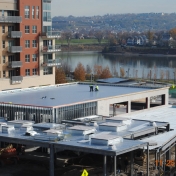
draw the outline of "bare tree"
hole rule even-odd
[[[160,72],[160,79],[163,80],[165,75],[164,71],[162,69]]]
[[[95,34],[96,39],[97,39],[99,44],[101,44],[102,40],[104,36],[104,33],[101,31],[97,31]]]
[[[70,43],[72,38],[72,33],[70,32],[64,32],[63,34],[62,32],[62,37],[66,40],[69,47],[70,47]]]

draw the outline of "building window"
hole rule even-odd
[[[32,17],[34,20],[35,16],[35,8],[36,7],[32,6]]]
[[[36,6],[36,18],[39,19],[39,6]]]
[[[32,57],[33,62],[36,62],[37,60],[37,55],[35,54],[33,54]]]
[[[25,26],[25,33],[30,33],[30,26]]]
[[[46,75],[53,74],[53,70],[52,67],[44,67],[43,71],[43,75]]]
[[[2,26],[2,33],[5,33],[5,26]]]
[[[30,76],[30,69],[25,69],[25,74],[26,76]]]
[[[37,40],[33,40],[32,43],[32,47],[35,48],[37,47]]]
[[[5,71],[3,71],[3,72],[3,76],[5,79],[6,75]]]
[[[30,40],[25,40],[25,48],[30,48]]]
[[[30,55],[28,54],[26,55],[25,56],[25,62],[30,62]]]
[[[3,63],[5,63],[6,62],[5,57],[6,56],[2,56]]]
[[[37,69],[35,67],[33,70],[33,75],[37,75]]]
[[[33,26],[32,29],[32,33],[37,33],[37,26]]]
[[[5,48],[5,41],[2,41],[2,48]]]
[[[25,18],[28,19],[29,19],[30,15],[30,7],[29,6],[25,6]]]

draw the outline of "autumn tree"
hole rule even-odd
[[[74,75],[75,79],[79,81],[84,81],[85,79],[86,72],[84,66],[79,62],[76,68],[75,67]]]
[[[101,44],[102,40],[104,36],[104,33],[101,31],[97,31],[95,34],[95,36],[99,44]]]
[[[112,76],[111,72],[110,71],[108,66],[106,67],[102,70],[102,72],[100,76],[101,79],[111,78]]]
[[[154,34],[154,33],[149,30],[146,35],[147,35],[148,41],[149,39],[149,44],[152,45]]]
[[[66,79],[65,73],[63,69],[60,67],[58,68],[56,68],[55,73],[55,83],[58,84],[66,83],[67,82]]]
[[[176,28],[174,28],[169,31],[169,32],[171,36],[175,41],[176,39]]]
[[[94,65],[94,75],[95,79],[99,78],[102,73],[102,66],[98,65]]]
[[[72,33],[70,32],[66,32],[62,33],[62,34],[61,38],[62,37],[66,40],[69,47],[70,47],[70,43],[72,38]]]
[[[120,77],[124,77],[125,76],[125,72],[124,68],[120,67]]]

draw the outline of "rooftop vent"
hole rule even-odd
[[[128,118],[126,118],[115,116],[117,117],[106,118],[106,122],[110,122],[121,123],[128,125],[130,125],[132,123],[132,119]]]
[[[108,145],[113,145],[123,142],[123,138],[115,135],[105,134],[106,133],[101,133],[93,137],[91,137],[91,144],[101,145],[110,146]]]
[[[86,135],[91,133],[95,133],[96,130],[95,127],[85,126],[72,126],[74,127],[69,127],[68,129],[71,134],[80,135]]]
[[[99,130],[106,131],[111,131],[115,132],[122,131],[126,129],[127,129],[127,125],[119,123],[107,122],[105,123],[99,124]]]

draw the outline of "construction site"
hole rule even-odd
[[[1,143],[0,160],[1,166],[0,171],[2,176],[29,175],[62,175],[60,176],[82,175],[84,170],[91,176],[139,175],[151,176],[168,175],[174,175],[175,170],[176,128],[176,123],[173,121],[176,114],[176,107],[173,105],[168,105],[168,87],[160,88],[151,88],[143,86],[120,86],[112,84],[99,84],[100,91],[96,92],[90,92],[87,84],[81,84],[76,83],[72,84],[57,85],[40,88],[32,88],[1,92],[0,114],[2,117],[0,120],[0,139]],[[69,99],[64,98],[64,92],[68,93]]]

